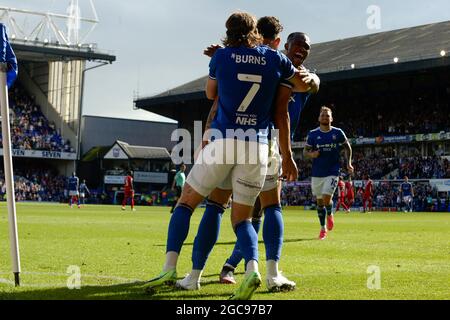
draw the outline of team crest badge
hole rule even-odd
[[[332,137],[333,140],[336,140],[337,136],[336,138],[336,135],[333,134]]]

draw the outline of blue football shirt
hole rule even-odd
[[[328,132],[321,131],[320,126],[308,133],[307,141],[306,144],[312,147],[313,151],[317,151],[321,152],[318,158],[313,159],[312,166],[312,177],[317,177],[338,176],[340,172],[340,152],[343,143],[347,141],[347,138],[344,132],[340,128],[332,127]]]
[[[300,116],[303,109],[304,109],[309,97],[310,97],[310,93],[306,92],[293,92],[291,96],[288,108],[289,108],[290,125],[291,137],[293,139],[295,131],[300,121]]]
[[[78,191],[79,181],[78,177],[74,176],[76,177],[69,177],[68,182],[68,186],[70,191]]]
[[[267,143],[267,137],[271,120],[272,106],[278,86],[281,80],[291,79],[295,73],[295,68],[287,57],[282,53],[265,46],[250,48],[242,46],[239,47],[229,47],[218,49],[210,62],[209,78],[217,80],[218,86],[218,109],[210,128],[219,130],[224,137],[230,137],[226,129],[241,129],[248,132],[245,139]],[[255,131],[246,131],[251,128]]]
[[[401,188],[403,196],[411,196],[412,194],[412,184],[409,182],[404,182],[401,184]]]
[[[81,183],[79,188],[81,193],[89,193],[89,190],[86,184],[85,183]]]

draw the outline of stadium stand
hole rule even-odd
[[[303,160],[302,151],[308,131],[316,127],[320,106],[327,105],[333,110],[334,126],[342,128],[351,142],[354,154],[355,184],[360,183],[364,174],[369,174],[376,184],[374,204],[384,208],[397,208],[398,187],[404,175],[408,175],[416,189],[415,210],[444,210],[446,202],[448,210],[450,175],[449,169],[450,143],[450,80],[448,50],[449,44],[450,21],[424,25],[321,43],[313,43],[310,56],[305,62],[305,67],[315,71],[322,80],[319,94],[312,96],[301,116],[301,120],[294,137],[293,149],[299,170],[298,182],[284,185],[282,199],[283,205],[296,205],[311,206],[313,202],[309,184],[311,172],[311,162]],[[192,131],[193,120],[205,120],[211,105],[204,95],[205,76],[154,96],[141,98],[134,102],[137,107],[178,120],[179,126]],[[440,189],[435,187],[438,179],[444,180]],[[360,206],[361,200],[357,197],[354,207]],[[381,187],[381,180],[385,185],[390,187]]]
[[[30,150],[39,150],[69,152],[74,152],[69,140],[64,140],[56,128],[55,124],[49,121],[40,110],[40,106],[34,101],[33,97],[29,96],[21,85],[17,85],[9,91],[10,112],[12,125],[11,124],[12,135],[11,137],[13,149]],[[1,148],[3,146],[0,142]]]
[[[64,191],[66,182],[66,177],[57,174],[56,170],[46,167],[42,167],[40,168],[36,167],[22,170],[15,170],[14,174],[16,198],[17,201],[46,201],[59,202],[64,201],[65,197]],[[0,199],[5,201],[6,194],[5,187],[4,172],[0,170]]]

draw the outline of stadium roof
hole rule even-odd
[[[118,140],[117,140],[111,148],[109,152],[105,155],[104,159],[123,159],[123,156],[120,155],[120,150],[114,150],[118,146],[125,154],[126,158],[131,159],[162,159],[166,160],[170,159],[170,154],[166,148],[129,145],[128,143]]]
[[[441,66],[450,64],[448,57],[450,49],[450,21],[441,22],[361,36],[314,44],[312,45],[311,54],[305,62],[305,66],[321,75],[322,81],[336,79],[336,72],[341,77],[344,73],[351,74],[355,77],[364,74],[360,71],[380,67],[389,67],[397,72],[403,70],[411,70],[420,66]],[[207,76],[205,76],[154,96],[139,99],[135,101],[136,107],[150,111],[155,111],[150,107],[164,103],[205,98],[204,91]],[[447,54],[444,58],[440,56],[441,50],[445,50]],[[398,57],[398,64],[393,62],[393,57]],[[384,73],[390,71],[383,68]]]
[[[116,57],[108,53],[104,53],[99,51],[94,48],[84,46],[80,47],[61,45],[57,45],[52,43],[18,40],[12,40],[11,45],[17,56],[20,60],[33,61],[49,61],[72,60],[76,59],[79,60],[102,61],[111,63],[115,61]]]

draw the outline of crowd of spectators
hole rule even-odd
[[[441,159],[437,157],[417,157],[413,158],[405,158],[399,160],[399,177],[407,176],[412,179],[433,179],[450,178],[450,167],[449,160],[445,158]]]
[[[413,94],[396,93],[389,95],[381,95],[375,99],[371,96],[357,98],[334,103],[331,107],[334,111],[334,125],[343,129],[348,138],[387,136],[433,133],[444,131],[446,132],[450,131],[450,121],[449,104],[450,92],[443,95],[437,95],[432,93],[420,92],[420,94]],[[345,113],[340,111],[345,109]],[[347,117],[350,113],[351,117]]]
[[[363,90],[360,95],[351,90],[342,90],[330,93],[322,91],[321,99],[315,104],[308,105],[302,113],[301,121],[295,136],[297,140],[305,140],[308,131],[317,127],[318,109],[320,105],[327,105],[333,110],[333,125],[343,129],[348,138],[388,136],[445,132],[450,131],[450,87],[440,86],[430,90],[421,86],[414,90],[387,90],[382,93],[375,91]]]
[[[431,156],[433,157],[393,157],[393,153],[365,155],[361,152],[354,152],[353,165],[355,169],[352,179],[355,181],[363,180],[368,173],[372,180],[390,180],[375,184],[373,201],[375,206],[380,208],[385,207],[401,209],[403,205],[399,190],[400,182],[406,175],[411,179],[450,179],[450,161],[445,157]],[[297,164],[299,171],[299,179],[302,183],[285,185],[282,190],[282,205],[291,205],[314,206],[315,200],[311,193],[311,187],[309,183],[311,176],[311,161],[305,160],[297,160]],[[418,183],[413,183],[415,191],[414,204],[415,211],[446,211],[450,209],[449,205],[449,196],[445,193],[440,193],[427,182],[422,182]],[[355,200],[354,207],[362,207],[362,200],[357,188],[355,188]]]
[[[40,168],[33,169],[15,170],[14,175],[14,180],[16,200],[19,201],[54,201],[59,202],[64,200],[64,191],[66,183],[66,177],[59,175],[52,170]],[[4,175],[3,171],[0,171],[0,199],[4,200],[6,197],[6,188]]]
[[[412,207],[414,211],[450,211],[450,195],[444,192],[440,192],[428,182],[421,182],[413,183],[414,192],[413,203]],[[401,197],[399,181],[381,181],[375,184],[373,200],[373,207],[379,210],[387,208],[397,211],[405,210],[406,206]],[[304,206],[315,207],[316,200],[311,191],[311,186],[308,184],[286,186],[282,187],[281,201],[283,206]],[[362,208],[362,194],[359,187],[355,187],[355,200],[352,207],[357,210]],[[335,192],[334,202],[337,201]]]
[[[290,186],[285,185],[282,187],[281,198],[281,203],[284,207],[288,205],[291,206],[303,205],[308,206],[313,205],[315,200],[312,195],[311,188],[307,183],[302,185],[298,185]]]
[[[438,190],[427,182],[418,182],[413,184],[414,193],[413,202],[413,211],[446,211],[450,210],[450,196],[444,192],[438,192]],[[375,186],[374,197],[374,206],[380,208],[386,207],[389,208],[394,208],[399,211],[403,210],[405,206],[401,197],[400,184],[384,181]],[[362,201],[358,199],[358,202]]]
[[[13,149],[30,150],[61,151],[59,152],[74,152],[69,140],[64,140],[53,122],[49,122],[41,111],[40,107],[35,101],[34,97],[29,96],[21,86],[17,85],[13,89],[9,91],[10,116],[11,126],[11,140]],[[2,138],[0,133],[0,147],[2,147]]]
[[[437,179],[450,178],[450,161],[446,158],[434,156],[430,157],[383,157],[379,154],[365,155],[361,152],[354,152],[353,157],[353,166],[355,170],[353,177],[354,180],[362,180],[367,173],[371,178],[376,180],[385,179],[403,179],[404,176],[408,176],[411,179]],[[310,180],[311,175],[312,161],[299,159],[296,163],[299,171],[298,180],[302,181],[306,180]]]

